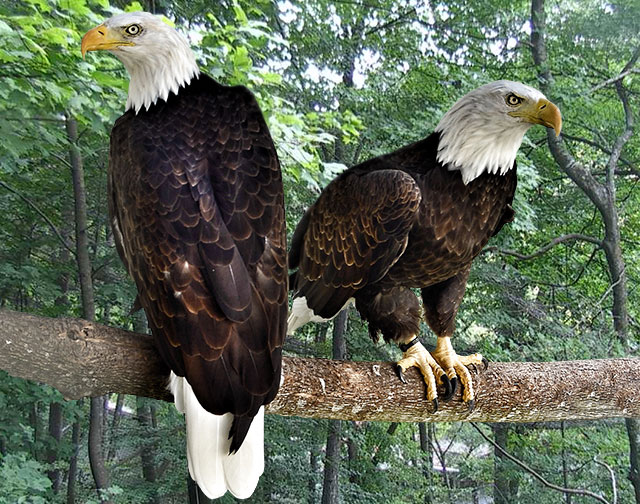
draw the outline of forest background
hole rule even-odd
[[[147,10],[165,15],[190,39],[202,69],[225,84],[244,84],[257,94],[282,160],[289,233],[323,186],[345,167],[429,135],[444,112],[463,94],[488,81],[506,78],[539,87],[563,111],[564,129],[559,141],[540,128],[531,129],[518,155],[519,184],[515,203],[516,217],[476,261],[458,319],[457,351],[480,351],[491,361],[552,361],[638,355],[639,309],[640,139],[634,128],[640,104],[640,2],[591,0],[441,1],[344,0],[173,1],[149,0],[140,4],[114,0],[4,0],[0,10],[0,308],[54,317],[84,317],[108,325],[145,332],[144,320],[128,314],[136,293],[117,257],[107,217],[105,192],[109,129],[124,109],[128,79],[121,64],[110,55],[92,54],[83,62],[80,53],[81,34],[119,10]],[[266,420],[266,471],[251,502],[296,503],[579,503],[592,501],[640,504],[640,427],[635,419],[509,424],[345,422],[269,415]],[[122,394],[68,402],[55,389],[0,373],[0,503],[181,503],[198,499],[187,480],[183,420],[171,404]],[[308,325],[286,341],[286,354],[361,360],[398,359],[398,349],[371,342],[357,314],[352,311],[326,325]],[[518,466],[502,450],[522,461]]]

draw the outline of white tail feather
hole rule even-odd
[[[294,299],[287,321],[287,335],[293,335],[296,330],[309,322],[323,322],[331,319],[325,319],[315,314],[308,306],[305,297],[299,297]]]
[[[342,308],[332,317],[328,318],[324,318],[316,314],[312,309],[308,307],[307,302],[305,297],[294,298],[287,322],[287,335],[293,335],[296,330],[309,322],[326,322],[333,319],[340,311],[355,301],[354,298],[349,298]]]
[[[205,410],[199,403],[190,385],[185,378],[177,377],[172,371],[169,386],[174,396],[176,407],[180,412],[184,413],[187,427],[187,456],[190,475],[206,496],[212,499],[220,497],[229,491],[237,498],[245,499],[251,496],[264,469],[264,407],[260,409],[253,421],[245,439],[239,450],[233,454],[229,454],[230,440],[228,436],[233,419],[233,414],[214,415]]]

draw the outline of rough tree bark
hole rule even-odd
[[[435,414],[425,397],[424,383],[417,369],[408,371],[406,385],[399,381],[390,362],[357,362],[285,357],[283,363],[284,382],[277,397],[267,408],[267,413],[302,417],[368,421],[427,421],[530,422],[631,417],[640,417],[640,403],[637,399],[637,385],[640,381],[640,359],[607,359],[583,361],[491,363],[487,370],[473,376],[477,391],[476,407],[471,413],[461,401],[459,394],[449,402],[443,402]],[[15,376],[46,383],[60,390],[65,397],[72,399],[114,392],[171,400],[165,384],[169,373],[155,349],[152,337],[105,326],[79,319],[48,318],[0,309],[0,368]]]
[[[609,150],[609,157],[605,168],[606,178],[604,183],[599,182],[588,169],[575,159],[564,144],[563,140],[548,130],[548,143],[553,156],[559,166],[585,194],[599,211],[604,227],[604,237],[602,241],[602,248],[605,254],[611,279],[613,327],[621,342],[628,348],[628,330],[629,324],[627,284],[616,197],[616,183],[615,176],[623,148],[632,137],[634,129],[634,117],[628,94],[621,77],[612,81],[624,112],[624,127]],[[546,26],[545,7],[544,0],[532,0],[531,9],[531,48],[534,61],[537,66],[541,89],[552,98],[554,81],[550,66],[545,40]],[[630,445],[630,465],[629,478],[634,487],[636,503],[640,504],[640,468],[637,454],[640,450],[640,438],[634,434],[640,431],[640,420],[636,418],[626,418],[626,424]],[[639,46],[619,74],[624,76],[635,66],[640,58]]]
[[[95,310],[87,229],[88,225],[87,215],[86,192],[84,180],[84,170],[82,156],[77,145],[78,137],[77,121],[71,116],[65,118],[66,131],[69,144],[69,150],[75,207],[76,257],[80,282],[83,312],[84,317],[89,320],[94,320]],[[109,473],[105,463],[102,450],[103,432],[102,428],[104,411],[103,406],[103,397],[91,397],[89,424],[89,460],[97,491],[101,502],[111,502],[103,498],[103,491],[109,487]]]

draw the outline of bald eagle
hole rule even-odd
[[[512,203],[516,186],[516,155],[525,133],[535,123],[561,131],[560,111],[538,91],[521,83],[502,80],[481,86],[460,99],[441,119],[434,132],[425,139],[351,167],[331,182],[304,215],[294,232],[289,258],[290,269],[298,269],[292,274],[291,283],[295,296],[288,322],[289,335],[306,322],[331,319],[352,299],[363,320],[367,320],[370,335],[375,341],[380,332],[386,341],[396,341],[404,353],[396,368],[401,380],[406,369],[414,365],[421,370],[427,385],[427,398],[438,407],[436,383],[445,387],[445,400],[454,394],[459,382],[463,387],[463,399],[472,409],[474,395],[468,366],[486,362],[481,355],[458,356],[449,341],[454,331],[456,314],[464,293],[472,262],[492,236],[514,218]],[[438,337],[435,351],[430,354],[418,339],[421,312],[418,300],[410,289],[421,289],[425,320]]]
[[[278,158],[268,128],[253,94],[243,86],[226,87],[200,72],[186,40],[160,19],[146,12],[118,14],[85,34],[81,51],[106,50],[118,57],[131,75],[126,111],[116,122],[111,133],[108,179],[109,212],[118,252],[136,285],[140,305],[144,308],[159,351],[171,370],[170,385],[177,409],[185,414],[187,429],[187,454],[190,474],[207,496],[214,499],[228,491],[241,499],[252,495],[264,467],[263,442],[263,409],[279,389],[281,370],[281,349],[286,329],[288,282],[282,178]]]

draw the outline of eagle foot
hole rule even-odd
[[[464,402],[468,404],[471,412],[475,404],[472,378],[468,368],[472,367],[477,374],[478,366],[482,365],[486,371],[489,362],[480,354],[474,354],[466,356],[461,356],[457,355],[452,346],[449,337],[438,337],[436,348],[432,353],[433,358],[441,367],[445,372],[451,381],[453,390],[451,395],[455,394],[459,383],[462,387],[462,398]]]
[[[405,349],[401,360],[396,363],[395,368],[397,374],[399,378],[403,383],[407,384],[404,373],[409,367],[418,367],[422,374],[427,387],[426,396],[427,400],[431,401],[434,408],[434,413],[438,408],[437,385],[443,386],[445,390],[444,398],[452,397],[452,383],[447,375],[432,356],[420,342],[416,340],[410,347]]]

